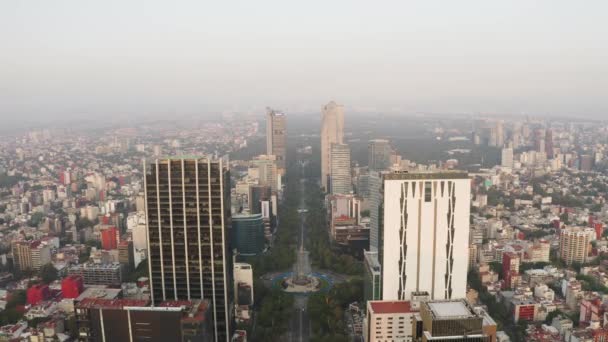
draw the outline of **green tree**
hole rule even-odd
[[[38,275],[42,280],[43,283],[48,284],[58,279],[58,272],[55,268],[52,263],[49,263],[44,265],[39,269]]]
[[[30,219],[27,221],[28,226],[33,227],[38,227],[40,223],[41,224],[45,217],[43,213],[39,213],[37,212],[33,214],[32,214]]]

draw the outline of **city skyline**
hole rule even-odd
[[[89,2],[71,0],[0,1],[0,341],[149,342],[459,342],[608,342],[608,96],[607,2],[554,0],[511,2],[421,0],[372,2],[360,0],[289,2],[274,0],[218,2],[148,0]]]

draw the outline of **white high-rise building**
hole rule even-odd
[[[513,149],[511,148],[504,148],[502,149],[501,158],[501,166],[506,167],[512,168],[513,166]]]
[[[330,157],[332,143],[343,144],[344,124],[344,107],[332,101],[323,107],[322,112],[321,137],[321,173],[322,187],[327,191],[329,190],[328,185],[328,181],[331,170]]]
[[[330,188],[332,194],[349,194],[352,190],[351,170],[350,149],[348,145],[335,143],[331,145],[330,156]]]
[[[593,228],[583,227],[567,227],[560,230],[560,243],[559,250],[561,259],[567,264],[578,263],[582,264],[587,262],[590,249],[590,242],[596,239],[596,233]]]
[[[468,256],[469,251],[470,179],[466,173],[456,172],[412,173],[402,172],[381,173],[382,182],[380,187],[379,206],[370,208],[372,213],[379,210],[375,232],[370,232],[378,247],[378,255],[382,270],[382,300],[410,300],[412,292],[424,291],[430,293],[430,299],[441,299],[464,298],[466,293]]]

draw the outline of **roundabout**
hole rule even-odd
[[[309,281],[305,283],[299,282],[294,282],[294,272],[286,272],[275,275],[271,280],[271,287],[274,289],[279,289],[287,293],[298,294],[309,294],[317,292],[326,292],[333,287],[334,281],[329,275],[315,272],[310,273],[307,277]]]

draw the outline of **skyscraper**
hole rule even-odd
[[[501,154],[501,166],[510,168],[513,167],[513,149],[511,148],[503,148]]]
[[[344,124],[344,111],[343,106],[332,101],[325,105],[322,110],[321,143],[321,175],[322,187],[327,191],[329,191],[328,182],[331,170],[330,157],[332,143],[343,144]]]
[[[335,143],[331,144],[330,157],[330,188],[332,194],[349,194],[352,190],[351,170],[350,153],[350,149],[348,145]]]
[[[369,169],[375,171],[379,171],[388,170],[391,165],[391,159],[392,149],[389,141],[384,139],[369,140],[368,151],[368,157]]]
[[[553,159],[554,157],[553,137],[552,131],[551,129],[547,129],[545,137],[545,149],[547,156],[548,159]]]
[[[496,143],[498,147],[503,147],[504,145],[504,122],[500,120],[496,122]]]
[[[283,175],[285,174],[286,160],[286,117],[284,113],[268,108],[267,109],[266,129],[267,147],[267,154],[276,156],[276,163],[279,174]]]
[[[185,157],[156,160],[149,168],[144,164],[149,262],[149,273],[152,304],[156,305],[167,300],[182,300],[209,299],[212,305],[212,317],[214,324],[215,341],[228,341],[230,331],[231,275],[231,258],[228,246],[228,231],[231,222],[230,209],[229,171],[221,160],[213,160],[205,158]]]
[[[371,250],[377,249],[382,275],[382,300],[409,300],[412,292],[427,291],[432,299],[465,298],[468,256],[470,197],[470,181],[466,173],[455,172],[422,173],[386,172],[381,174],[381,183],[372,191],[378,191],[377,200],[370,204],[372,230],[370,240]]]

